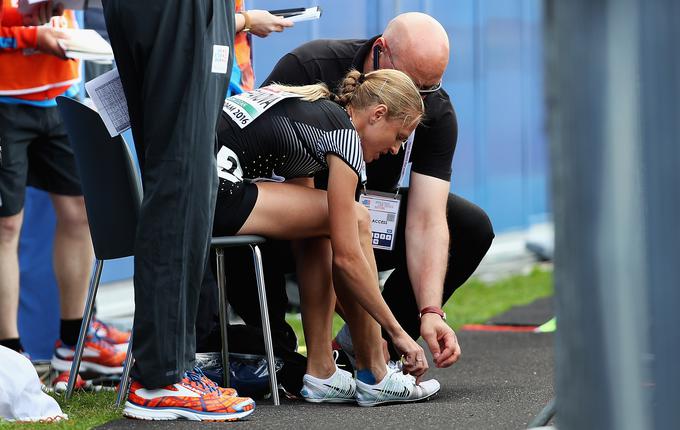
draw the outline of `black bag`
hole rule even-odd
[[[229,345],[231,384],[241,395],[257,398],[261,398],[269,393],[269,386],[267,369],[266,365],[263,333],[261,328],[243,325],[229,325],[227,332]],[[276,332],[272,334],[278,381],[280,387],[288,397],[298,397],[302,386],[302,379],[306,371],[306,357],[292,350],[291,344],[295,343]],[[221,352],[221,339],[219,327],[216,327],[201,345],[199,351],[215,353],[218,355],[205,356],[210,366],[204,369],[200,364],[201,354],[197,354],[197,363],[208,376],[220,385],[222,381]],[[264,371],[260,368],[264,363]],[[215,370],[219,365],[219,371]]]

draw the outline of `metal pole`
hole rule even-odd
[[[95,300],[100,280],[104,260],[96,259],[94,265],[94,269],[91,278],[83,318],[70,372],[69,379],[65,396],[65,400],[69,400],[72,395],[78,375],[86,337],[91,321]]]
[[[132,366],[133,358],[132,345],[133,347],[133,336],[131,333],[127,348],[126,357],[124,364],[123,371],[119,385],[119,390],[116,401],[115,406],[116,408],[120,408],[124,401],[127,397],[127,393],[129,388],[129,379],[130,371]]]
[[[263,330],[263,334],[265,345],[265,349],[267,357],[268,367],[272,397],[275,406],[280,404],[276,371],[276,366],[273,348],[269,318],[262,261],[260,249],[257,245],[250,245],[253,255],[255,266],[257,284]]]
[[[223,386],[228,388],[230,381],[229,361],[228,340],[228,327],[229,319],[227,313],[226,277],[225,272],[224,250],[221,248],[216,248],[216,263],[218,290],[218,296],[220,328],[222,344],[223,379]]]
[[[532,421],[528,424],[528,429],[545,426],[548,424],[555,414],[556,408],[556,402],[554,397],[549,402]]]
[[[675,427],[680,419],[679,397],[680,375],[676,360],[680,352],[680,337],[674,328],[679,325],[680,279],[680,230],[677,225],[680,215],[680,147],[680,56],[676,53],[680,32],[673,19],[680,14],[680,4],[673,0],[550,0],[546,8],[549,108],[556,244],[555,261],[555,281],[557,321],[556,378],[557,422],[559,429],[608,428],[638,430]]]

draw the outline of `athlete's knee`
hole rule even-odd
[[[4,217],[0,217],[0,246],[13,246],[18,243],[18,239],[20,234],[22,223],[22,219],[21,215],[14,215],[12,216]]]
[[[481,207],[450,193],[447,208],[447,218],[452,237],[466,237],[477,245],[485,250],[489,248],[495,236],[492,223],[487,213]]]
[[[358,223],[359,232],[361,236],[365,235],[370,236],[372,227],[371,224],[371,218],[370,213],[366,207],[359,203],[355,203],[355,211]]]

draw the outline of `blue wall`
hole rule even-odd
[[[547,146],[543,131],[542,0],[400,0],[367,1],[351,0],[321,0],[285,2],[278,0],[249,0],[246,5],[251,9],[275,9],[305,5],[321,5],[324,14],[319,21],[299,23],[293,28],[264,39],[254,38],[255,67],[259,85],[281,56],[306,41],[318,38],[366,38],[380,33],[388,21],[399,12],[422,11],[432,15],[444,25],[451,40],[451,62],[444,78],[444,85],[456,108],[459,122],[459,139],[453,166],[452,190],[478,204],[489,213],[497,233],[526,227],[533,223],[544,221],[550,211],[547,195]],[[20,330],[27,348],[36,358],[49,357],[54,340],[58,334],[58,296],[51,269],[51,240],[54,218],[49,201],[43,193],[31,190],[27,197],[25,228],[21,240],[21,283]],[[132,276],[132,259],[123,259],[106,263],[102,276],[102,283]],[[125,139],[132,141],[129,132]]]
[[[478,204],[488,212],[497,232],[526,228],[531,224],[545,220],[550,209],[547,197],[547,147],[543,129],[544,122],[542,52],[542,0],[421,0],[345,1],[331,0],[284,2],[277,0],[251,0],[246,3],[250,9],[272,9],[303,5],[320,5],[324,12],[319,21],[297,23],[293,29],[261,39],[254,37],[254,62],[258,84],[262,82],[282,55],[308,40],[319,38],[366,38],[380,33],[388,21],[396,14],[409,11],[422,11],[434,16],[446,29],[451,41],[451,62],[444,78],[444,86],[456,107],[459,123],[459,139],[453,166],[452,190]]]

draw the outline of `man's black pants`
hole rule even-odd
[[[214,156],[216,123],[226,92],[231,57],[225,73],[212,73],[214,45],[233,46],[233,2],[222,0],[104,0],[104,10],[107,27],[127,100],[134,138],[143,178],[144,194],[135,241],[135,311],[133,353],[136,358],[132,376],[148,388],[155,388],[177,382],[193,363],[195,356],[195,326],[198,301],[210,240],[217,185]]]
[[[471,276],[488,250],[494,237],[492,225],[486,213],[476,205],[454,194],[449,194],[447,205],[447,219],[450,235],[448,270],[445,278],[442,304]],[[386,282],[383,294],[384,299],[405,331],[416,340],[420,336],[419,311],[407,271],[405,245],[406,210],[399,218],[394,251],[376,250],[375,254],[379,272],[395,268]],[[269,241],[262,248],[269,311],[273,336],[286,340],[292,349],[296,345],[291,327],[285,322],[285,313],[288,302],[285,288],[284,274],[294,272],[295,266],[289,242],[283,241]],[[250,252],[237,249],[225,250],[228,276],[228,301],[248,325],[261,326],[254,272]],[[203,325],[198,337],[203,337],[203,332],[211,330],[210,326],[217,311],[215,299],[206,298],[216,297],[214,281],[205,284],[199,317]],[[407,208],[408,189],[404,188],[400,193],[402,197],[401,208]],[[384,335],[390,345],[390,350],[395,360],[399,357],[391,346],[388,336]]]

